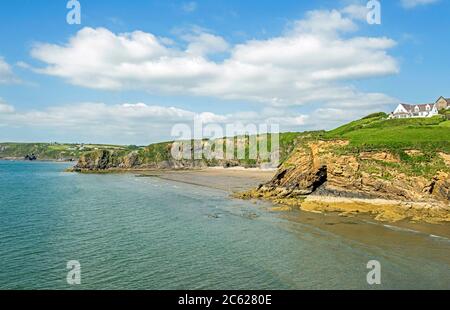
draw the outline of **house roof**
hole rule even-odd
[[[437,101],[438,101],[442,98],[443,99],[447,102],[447,105],[450,105],[450,98],[445,98],[442,96],[440,97],[439,97]]]
[[[405,109],[406,110],[410,113],[412,113],[416,112],[416,107],[420,108],[419,109],[419,112],[425,112],[430,111],[425,108],[428,106],[429,106],[431,110],[435,104],[433,103],[429,103],[425,104],[401,104]]]

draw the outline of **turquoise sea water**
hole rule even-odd
[[[345,289],[450,288],[450,240],[360,220],[298,212],[284,213],[271,212],[266,204],[229,199],[227,192],[151,178],[138,178],[131,174],[115,175],[83,175],[62,172],[69,164],[0,161],[0,289]],[[81,286],[71,286],[66,283],[66,262],[77,259],[81,265]],[[369,286],[366,280],[367,262],[374,259],[381,263],[381,285]]]

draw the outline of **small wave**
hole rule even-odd
[[[421,234],[422,232],[415,230],[407,228],[400,227],[386,224],[383,224],[384,227],[394,230],[399,231],[409,232],[414,233]]]
[[[432,234],[431,234],[428,236],[432,238],[441,239],[447,241],[449,241],[450,243],[450,239],[446,237],[436,235]]]

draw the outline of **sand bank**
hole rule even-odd
[[[139,172],[138,176],[143,177],[155,177],[167,180],[208,187],[223,190],[232,193],[249,190],[256,187],[261,184],[269,181],[273,177],[276,172],[275,170],[267,170],[251,168],[252,169],[238,168],[205,168],[207,169],[191,170],[183,170],[179,171],[175,170],[145,171]]]

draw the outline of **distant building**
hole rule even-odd
[[[396,109],[391,113],[390,118],[410,118],[427,117],[431,117],[439,114],[439,111],[443,109],[450,109],[450,99],[448,98],[440,97],[435,103],[417,104],[405,104],[403,103],[398,105]]]

